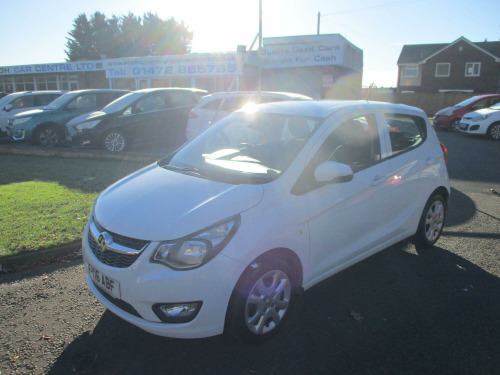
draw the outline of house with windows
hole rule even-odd
[[[446,44],[432,44],[404,45],[398,60],[398,80],[397,93],[431,93],[458,92],[478,94],[485,93],[500,93],[500,41],[472,42],[462,36],[453,42]]]

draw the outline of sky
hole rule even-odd
[[[374,84],[379,87],[395,87],[397,82],[397,60],[404,44],[450,43],[462,36],[473,42],[500,40],[500,0],[263,0],[263,37],[303,35],[313,35],[317,33],[318,12],[320,12],[320,34],[340,34],[364,51],[363,86]],[[139,16],[150,11],[165,19],[172,17],[185,23],[193,33],[192,52],[218,52],[235,51],[238,45],[250,45],[258,32],[259,0],[164,0],[160,1],[150,0],[63,0],[0,0],[1,11],[0,16],[0,66],[64,62],[66,58],[65,50],[66,39],[76,17],[83,12],[89,16],[96,11],[104,13],[107,17],[124,15],[131,12]]]

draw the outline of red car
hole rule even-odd
[[[453,106],[438,111],[435,115],[433,123],[436,128],[453,129],[457,130],[461,117],[467,113],[481,109],[490,107],[500,101],[500,94],[487,94],[485,95],[478,95],[465,100]]]

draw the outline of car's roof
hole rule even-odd
[[[118,89],[85,89],[81,90],[77,90],[66,92],[69,93],[73,94],[78,93],[91,93],[108,92],[112,93],[121,92],[126,93],[130,92],[130,90]]]
[[[47,94],[63,94],[67,92],[63,90],[44,90],[42,91],[24,91],[16,92],[6,95],[12,98],[13,97],[15,97],[30,94],[38,95]]]
[[[324,100],[320,101],[288,101],[268,103],[259,105],[259,111],[271,113],[294,114],[311,117],[325,118],[339,110],[347,108],[358,109],[381,108],[392,110],[396,109],[417,110],[422,111],[417,108],[401,104],[396,104],[381,102],[361,100],[356,101],[340,100]]]
[[[194,88],[173,87],[167,87],[169,88],[152,88],[137,90],[134,92],[139,93],[145,93],[159,91],[181,91],[179,90],[186,91],[190,91],[196,93],[207,93],[207,91],[205,90]]]
[[[258,91],[233,91],[229,92],[218,92],[207,95],[203,100],[214,99],[226,96],[230,97],[233,96],[243,96],[247,95],[249,96],[253,96],[257,95]],[[261,94],[265,96],[271,96],[283,98],[292,98],[312,100],[312,98],[302,94],[290,92],[265,91],[264,91],[261,91]]]

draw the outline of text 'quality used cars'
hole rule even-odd
[[[83,235],[83,253],[87,284],[96,297],[110,310],[127,321],[151,333],[178,338],[196,338],[216,335],[225,332],[249,342],[260,342],[272,336],[281,328],[294,309],[300,293],[328,277],[405,238],[413,237],[417,247],[430,247],[437,241],[443,228],[450,190],[446,164],[447,150],[439,141],[424,112],[412,107],[373,102],[334,102],[297,101],[258,105],[232,113],[169,156],[128,176],[106,189],[96,200]]]

